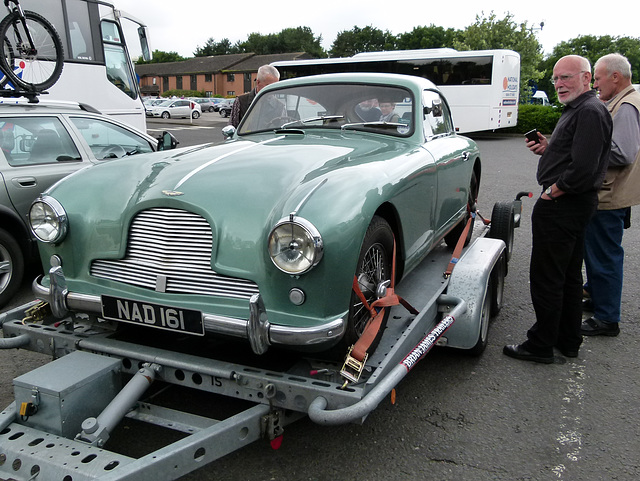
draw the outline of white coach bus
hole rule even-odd
[[[44,100],[71,101],[87,104],[105,114],[113,116],[141,130],[146,131],[145,111],[141,98],[138,82],[124,34],[124,29],[137,31],[140,44],[137,48],[145,59],[150,59],[147,28],[141,21],[117,9],[112,3],[100,0],[21,0],[22,9],[33,11],[43,16],[52,23],[61,38],[64,49],[64,65],[60,79],[40,97]]]
[[[444,94],[451,108],[456,130],[461,133],[484,131],[516,126],[517,120],[519,95],[520,57],[516,51],[505,50],[459,51],[452,49],[429,49],[363,53],[351,57],[288,61],[279,61],[272,64],[280,71],[282,79],[295,77],[328,73],[349,72],[369,72],[392,73],[415,75],[427,78],[436,84]]]

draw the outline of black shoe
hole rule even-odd
[[[591,298],[583,298],[582,301],[582,310],[586,312],[593,312],[593,302]]]
[[[545,356],[537,354],[532,353],[527,350],[521,345],[506,345],[503,349],[503,353],[508,356],[517,359],[541,363],[550,364],[554,362],[554,358],[553,355]]]
[[[599,320],[593,317],[592,317],[582,322],[581,328],[581,334],[585,336],[606,336],[615,337],[620,333],[620,329],[618,323],[610,323]]]
[[[563,355],[563,356],[571,358],[578,358],[579,348],[568,348],[564,346],[558,345],[557,348]]]

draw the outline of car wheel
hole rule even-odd
[[[378,297],[378,288],[387,281],[391,281],[393,255],[394,237],[392,229],[383,218],[375,216],[367,230],[360,251],[355,276],[361,291],[370,306]],[[345,335],[341,341],[343,353],[360,338],[371,315],[355,292],[352,292]],[[378,335],[369,349],[369,353],[373,352],[382,335],[389,315],[389,309],[385,309],[385,314]]]
[[[214,110],[213,107],[209,107],[208,111],[211,112],[215,111]]]
[[[231,111],[225,110],[221,111],[223,112],[223,117],[227,118],[229,116],[230,112]]]
[[[512,254],[514,243],[514,208],[512,202],[497,202],[494,206],[492,211],[490,229],[487,237],[504,240],[506,247],[506,261],[509,262]]]
[[[471,215],[471,212],[475,212],[478,193],[478,184],[475,172],[472,172],[468,194],[467,211],[462,221],[451,230],[444,238],[446,244],[450,247],[455,247],[460,237],[463,233],[467,223]],[[464,245],[468,245],[471,239],[473,232],[474,223],[472,222],[467,234]]]
[[[194,110],[192,113],[192,118],[194,119],[198,119],[200,117],[200,113],[198,111]]]
[[[169,119],[170,117],[170,116],[169,112],[166,111],[162,113],[161,116],[164,119]]]
[[[6,231],[0,228],[0,308],[8,303],[20,287],[24,274],[24,257],[19,245],[13,237]]]

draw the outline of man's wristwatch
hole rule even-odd
[[[547,196],[553,200],[557,199],[556,198],[556,197],[552,195],[552,186],[549,186],[544,192]]]

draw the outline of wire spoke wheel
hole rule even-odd
[[[54,28],[45,18],[34,12],[25,11],[25,23],[29,33],[25,30],[25,26],[17,13],[9,14],[0,24],[0,38],[3,38],[3,51],[0,57],[0,66],[10,82],[17,88],[39,91],[49,88],[57,81],[61,74],[64,62],[64,54],[61,40]],[[29,35],[33,42],[33,47],[29,41]]]

